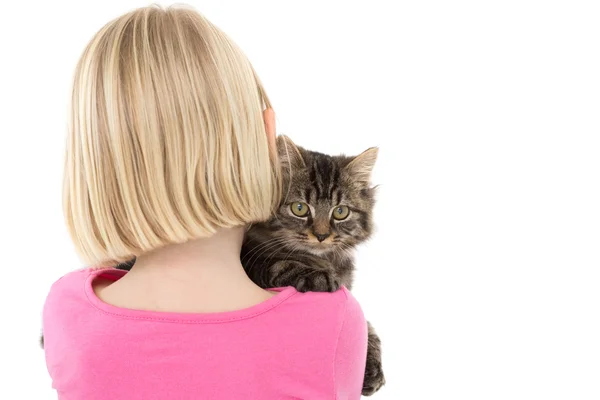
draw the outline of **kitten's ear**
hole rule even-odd
[[[353,158],[346,167],[346,170],[349,171],[351,177],[356,180],[360,182],[364,182],[366,184],[370,183],[371,174],[377,158],[378,154],[378,147],[373,147],[368,149],[359,155]]]
[[[299,146],[295,145],[293,141],[287,136],[283,135],[277,137],[277,143],[278,155],[281,163],[283,167],[306,167],[302,154],[302,150]]]

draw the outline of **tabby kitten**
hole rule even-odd
[[[373,229],[372,214],[375,190],[370,185],[370,176],[377,157],[378,148],[372,148],[355,157],[331,156],[307,150],[295,145],[287,136],[281,136],[276,140],[284,177],[284,192],[279,206],[275,213],[268,221],[252,225],[246,235],[241,254],[242,263],[249,277],[262,288],[293,286],[299,291],[335,291],[342,285],[351,290],[353,281],[354,265],[353,251],[357,245],[365,241],[371,236]],[[367,396],[376,392],[385,382],[381,361],[380,340],[369,323],[367,363],[362,393]]]

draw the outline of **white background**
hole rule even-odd
[[[600,12],[595,1],[299,1],[189,1],[232,37],[245,50],[265,84],[277,111],[278,129],[306,147],[325,152],[354,154],[377,144],[381,149],[374,180],[381,185],[376,217],[378,234],[360,250],[355,295],[382,338],[388,384],[373,399],[600,399]],[[80,267],[62,222],[60,190],[70,80],[76,61],[89,38],[107,21],[146,2],[135,1],[54,1],[6,1],[0,10],[0,138],[2,287],[0,291],[0,399],[54,399],[41,350],[37,347],[42,305],[50,284],[67,271]]]

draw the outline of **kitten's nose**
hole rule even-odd
[[[319,241],[319,242],[323,242],[324,240],[330,236],[330,233],[325,233],[327,234],[315,234],[315,235]]]

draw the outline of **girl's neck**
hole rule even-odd
[[[192,240],[185,243],[169,245],[137,257],[135,263],[130,272],[131,276],[140,277],[160,277],[161,281],[170,280],[184,283],[193,281],[196,285],[208,281],[214,284],[224,280],[239,279],[248,280],[240,261],[240,253],[244,235],[244,228],[231,228],[227,229],[219,229],[212,237]]]
[[[189,241],[185,243],[169,245],[137,257],[134,266],[124,277],[112,284],[95,288],[97,295],[103,300],[114,305],[129,308],[153,309],[159,311],[186,312],[211,312],[228,311],[247,307],[265,300],[274,294],[260,288],[249,279],[240,262],[240,254],[244,233],[244,228],[219,229],[212,237]]]

